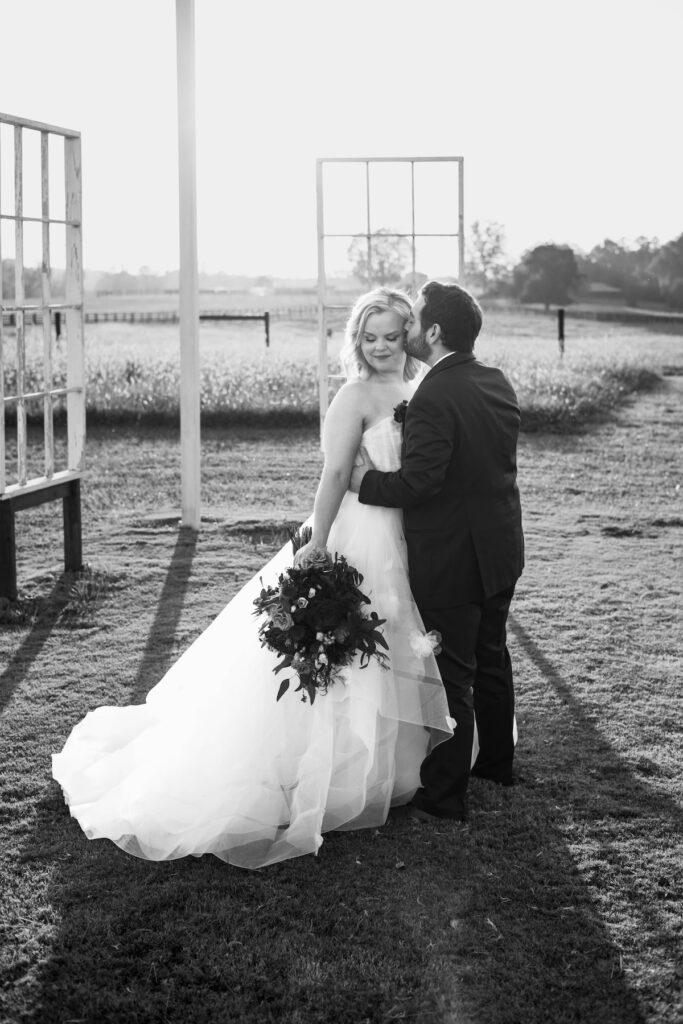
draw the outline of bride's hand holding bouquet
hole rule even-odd
[[[332,563],[333,559],[325,546],[320,544],[312,538],[312,532],[310,527],[305,527],[292,538],[294,553],[293,565],[297,568],[305,568],[313,566],[321,566]],[[301,544],[298,548],[297,543]]]
[[[374,611],[366,612],[364,606],[371,604],[369,598],[360,591],[363,576],[341,556],[331,557],[325,549],[313,541],[310,526],[293,533],[294,565],[279,576],[276,585],[264,587],[254,601],[255,615],[264,617],[258,631],[262,644],[282,658],[273,670],[274,674],[288,669],[298,678],[302,699],[313,703],[318,693],[325,693],[331,684],[342,677],[342,671],[360,655],[359,666],[363,669],[373,657],[383,668],[387,666],[387,644],[380,627],[386,622]],[[281,682],[277,695],[278,701],[290,686],[290,676]]]

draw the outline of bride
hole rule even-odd
[[[305,563],[320,548],[342,555],[364,576],[361,588],[382,620],[389,651],[388,669],[373,661],[361,669],[358,658],[315,703],[302,702],[292,689],[276,702],[279,679],[272,672],[279,657],[260,645],[253,604],[263,585],[273,584],[294,559],[288,544],[238,593],[147,696],[144,705],[97,708],[76,725],[61,752],[53,756],[53,773],[75,818],[89,839],[108,838],[128,853],[153,861],[209,853],[242,868],[255,868],[319,850],[325,831],[381,826],[392,806],[408,803],[419,785],[419,766],[434,745],[452,735],[452,722],[433,652],[435,638],[427,636],[409,589],[401,511],[361,504],[347,488],[353,465],[360,451],[379,469],[392,471],[400,466],[401,424],[394,416],[395,407],[410,397],[419,363],[403,351],[404,329],[411,305],[403,293],[380,287],[359,298],[351,313],[341,357],[348,378],[330,405],[324,428],[324,466],[315,500],[310,543],[297,552],[297,563]]]

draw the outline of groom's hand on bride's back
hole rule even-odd
[[[349,482],[348,489],[354,493],[358,493],[360,488],[361,483],[366,473],[369,469],[373,468],[372,463],[365,461],[357,465],[354,465]]]

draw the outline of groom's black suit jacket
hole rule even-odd
[[[524,547],[519,494],[516,481],[516,449],[521,414],[514,390],[502,371],[480,363],[473,354],[454,352],[429,369],[406,409],[401,470],[387,473],[369,469],[358,490],[360,503],[403,508],[411,587],[419,608],[452,607],[481,600],[514,585],[524,566]]]

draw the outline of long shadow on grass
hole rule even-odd
[[[561,673],[544,653],[515,616],[510,614],[509,626],[517,642],[558,695],[566,709],[566,716],[561,723],[562,731],[557,735],[567,750],[568,768],[574,784],[582,791],[583,798],[574,805],[574,814],[578,817],[593,818],[598,817],[631,819],[657,817],[669,822],[679,830],[683,829],[683,813],[679,805],[662,792],[644,783],[599,732]]]
[[[490,892],[480,905],[493,911],[487,923],[497,930],[503,954],[519,967],[523,992],[533,1005],[522,1020],[543,1020],[543,1014],[535,1015],[533,1004],[552,1009],[548,1020],[590,1019],[630,1022],[644,1019],[622,972],[622,950],[615,938],[625,920],[636,921],[639,934],[649,936],[648,944],[657,964],[676,963],[676,905],[671,878],[663,887],[661,853],[676,848],[683,824],[683,815],[676,801],[643,780],[615,750],[588,715],[559,670],[543,652],[514,614],[508,622],[516,641],[560,700],[561,707],[547,715],[540,726],[548,754],[522,761],[522,772],[531,771],[525,785],[495,794],[494,787],[475,781],[474,795],[501,809],[503,833],[477,844],[480,885],[482,869],[491,871],[496,883],[482,886]],[[580,873],[568,847],[573,825],[588,842],[589,862]],[[518,1020],[505,1009],[505,1000],[491,997],[491,1020]],[[640,990],[645,1000],[667,999],[663,993],[647,991],[649,979],[640,978]],[[634,847],[642,880],[633,882]],[[531,845],[520,836],[526,830],[533,838]],[[557,829],[552,822],[560,820],[569,828]],[[505,810],[515,809],[506,822]],[[537,981],[529,985],[535,967]],[[604,926],[610,920],[612,935]]]
[[[106,842],[88,843],[65,811],[58,794],[51,790],[39,806],[35,832],[21,859],[24,873],[45,871],[46,862],[56,866],[44,903],[49,903],[61,923],[52,936],[40,935],[32,985],[27,984],[25,965],[19,964],[17,998],[27,991],[32,1020],[40,1024],[71,1019],[103,1024],[168,1022],[172,1024],[225,1024],[236,1022],[291,1024],[377,1024],[392,1020],[441,1022],[438,988],[430,980],[429,947],[405,913],[416,904],[397,868],[395,843],[370,832],[330,837],[320,858],[304,857],[253,873],[232,868],[211,857],[155,865],[133,859]]]
[[[0,675],[0,712],[7,705],[16,689],[27,675],[31,666],[48,640],[68,600],[64,584],[65,576],[63,575],[58,578],[49,594],[38,602],[38,609],[35,621],[24,639]]]
[[[181,614],[192,570],[198,535],[196,531],[180,527],[176,543],[158,603],[155,617],[150,630],[137,675],[132,685],[131,696],[133,704],[143,698],[169,667],[175,656],[174,640]]]
[[[318,858],[305,857],[253,873],[231,868],[211,857],[159,864],[136,861],[105,841],[88,843],[67,813],[54,786],[37,808],[36,823],[20,860],[25,882],[51,871],[48,893],[40,896],[36,926],[38,949],[33,985],[17,984],[17,998],[30,999],[35,1023],[74,1019],[108,1024],[124,1020],[194,1024],[233,1022],[304,1024],[412,1021],[416,1024],[499,1024],[598,1021],[602,1024],[642,1024],[644,1017],[621,967],[621,948],[604,923],[612,908],[577,867],[564,829],[568,808],[586,822],[624,815],[623,789],[628,788],[628,817],[673,814],[671,803],[637,779],[588,720],[556,668],[514,617],[510,625],[520,646],[561,698],[561,705],[552,704],[541,726],[562,758],[554,775],[552,758],[527,766],[543,777],[511,791],[473,780],[471,825],[422,825],[396,815],[384,829],[327,836]],[[637,893],[631,910],[652,936],[661,923],[645,897]],[[622,904],[627,897],[618,872],[619,852],[605,843],[600,856],[618,858],[614,891]],[[41,923],[47,905],[59,923],[52,935]],[[640,977],[647,998],[648,978]]]
[[[520,758],[525,784],[508,790],[474,779],[471,785],[471,823],[463,828],[449,824],[422,826],[422,844],[400,848],[401,859],[414,879],[414,916],[424,915],[423,940],[432,946],[432,972],[442,980],[444,1021],[466,1020],[472,1024],[543,1024],[576,1021],[627,1024],[667,1019],[675,1004],[673,981],[678,929],[675,893],[658,889],[657,851],[675,849],[675,827],[682,817],[676,803],[641,779],[610,745],[585,712],[556,666],[546,657],[516,617],[510,617],[511,632],[553,696],[527,728],[527,751],[538,741],[538,753],[524,752],[524,734]],[[646,949],[641,937],[646,935],[648,960],[641,965],[634,948]],[[631,988],[625,969],[629,969],[639,989]],[[398,880],[395,897],[399,900],[402,878]]]
[[[194,1024],[233,1022],[293,1024],[380,1024],[401,1019],[421,1024],[501,1024],[596,1021],[606,1024],[639,1024],[643,1019],[620,970],[619,954],[572,860],[560,830],[547,823],[548,808],[528,797],[504,804],[499,790],[481,785],[473,825],[464,830],[449,824],[437,829],[396,818],[383,829],[328,836],[318,858],[304,857],[257,872],[238,871],[209,857],[156,865],[134,860],[104,841],[87,843],[54,791],[40,804],[33,841],[27,845],[22,870],[40,872],[53,865],[50,888],[41,905],[49,904],[61,924],[39,952],[31,1007],[36,1024],[72,1019],[111,1024],[124,1020]]]

